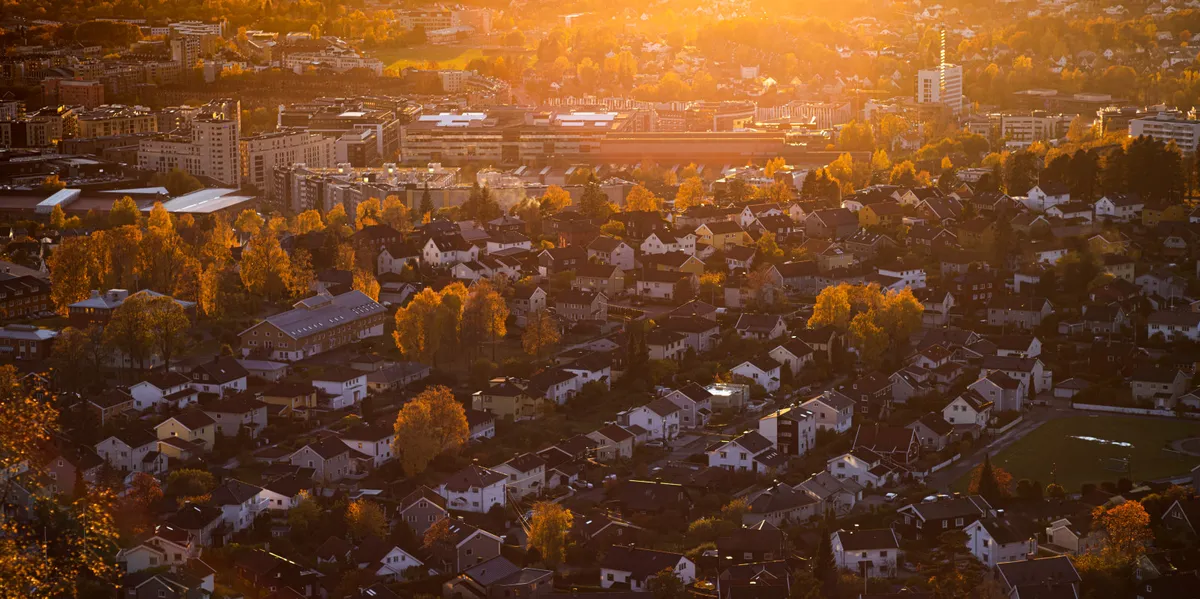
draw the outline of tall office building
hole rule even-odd
[[[948,107],[954,115],[960,114],[963,109],[963,73],[961,65],[947,64],[942,64],[935,68],[918,70],[916,99],[919,104],[942,104]]]
[[[276,166],[289,166],[300,162],[314,168],[327,168],[335,166],[335,152],[336,138],[297,129],[273,132],[244,138],[240,141],[241,151],[241,178],[243,185],[250,185],[267,194],[270,199],[273,195],[273,174]]]

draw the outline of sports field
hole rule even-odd
[[[1123,460],[1128,459],[1134,481],[1160,479],[1186,474],[1200,462],[1200,457],[1177,454],[1163,450],[1171,441],[1200,436],[1200,422],[1155,418],[1143,418],[1114,415],[1076,416],[1048,421],[1012,445],[992,457],[992,463],[1005,469],[1013,475],[1014,482],[1026,478],[1048,484],[1055,479],[1070,492],[1077,492],[1083,483],[1096,483],[1128,476]],[[968,478],[958,480],[954,487],[965,489]]]
[[[391,49],[374,53],[373,56],[379,58],[387,68],[423,67],[430,61],[436,62],[440,68],[465,68],[470,61],[483,56],[482,51],[475,47],[451,45],[422,45],[416,47]]]

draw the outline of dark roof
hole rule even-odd
[[[855,440],[855,447],[865,447],[879,453],[907,452],[911,443],[915,441],[915,432],[910,428],[883,425],[877,423],[869,425],[860,425]]]
[[[513,458],[503,464],[508,466],[519,472],[529,472],[541,467],[545,467],[546,463],[543,459],[533,453],[524,453]]]
[[[312,449],[317,455],[326,460],[333,458],[351,450],[347,445],[335,437],[332,436],[315,442],[310,443],[306,446]]]
[[[817,501],[808,494],[794,489],[786,484],[779,483],[771,487],[748,495],[746,499],[750,514],[769,514],[775,512],[789,510],[811,504]]]
[[[882,549],[899,549],[899,539],[891,527],[882,529],[852,530],[839,530],[835,533],[840,541],[844,550],[849,551],[858,551]]]
[[[401,500],[399,505],[401,512],[421,500],[426,500],[435,505],[445,510],[446,506],[445,498],[440,495],[434,490],[424,485],[410,493]]]
[[[216,356],[212,361],[203,363],[195,367],[192,371],[207,374],[212,381],[221,384],[231,382],[248,376],[248,371],[234,358],[230,356]]]
[[[605,554],[600,564],[600,568],[626,572],[630,572],[634,579],[641,580],[654,575],[665,569],[673,568],[685,557],[681,554],[617,545],[613,545]]]
[[[942,436],[947,436],[953,432],[954,426],[947,422],[941,412],[930,412],[921,417],[918,421],[936,434]]]
[[[1064,556],[1056,556],[1047,558],[1031,559],[997,564],[997,571],[1005,582],[1012,587],[1071,584],[1080,582],[1081,578],[1068,557]]]
[[[172,418],[190,430],[194,430],[205,426],[215,424],[215,420],[207,414],[199,410],[190,410],[173,416]]]
[[[616,424],[609,424],[596,430],[595,433],[600,435],[617,443],[620,443],[634,437],[635,436],[626,429]]]
[[[925,521],[937,520],[962,517],[976,519],[988,513],[991,507],[985,499],[977,495],[972,495],[934,501],[911,504],[905,508],[911,510]]]
[[[229,479],[216,488],[211,493],[211,499],[212,504],[220,506],[225,505],[241,504],[252,498],[262,491],[262,487],[257,486],[234,479]]]
[[[222,519],[223,515],[221,508],[206,505],[188,504],[181,508],[174,514],[167,518],[167,522],[173,526],[187,530],[198,530],[210,525],[214,520]]]
[[[448,490],[458,492],[464,492],[473,487],[482,488],[505,481],[507,477],[505,475],[485,467],[472,464],[446,478],[443,483]]]
[[[770,332],[780,322],[781,318],[779,315],[745,313],[740,315],[735,327],[738,330],[755,330],[765,332]]]
[[[396,433],[392,428],[376,424],[372,424],[360,423],[346,430],[341,436],[342,439],[354,440],[375,441],[375,442],[390,438]]]

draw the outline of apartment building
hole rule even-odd
[[[196,176],[207,177],[222,185],[238,187],[240,178],[239,133],[238,121],[216,115],[199,118],[192,122],[187,134],[162,135],[152,139],[143,139],[139,145],[138,159],[139,167],[165,173],[177,168]]]
[[[578,158],[591,156],[599,152],[601,143],[609,133],[634,130],[635,121],[628,112],[566,112],[543,111],[530,113],[482,112],[445,113],[422,115],[406,128],[401,153],[404,161],[445,162],[467,161],[472,162],[511,163],[545,159],[551,156]]]
[[[335,139],[303,130],[292,129],[268,133],[240,139],[241,179],[242,185],[250,185],[267,193],[268,199],[272,198],[274,171],[277,166],[290,166],[297,163],[316,168],[326,168],[335,166]]]
[[[81,111],[78,115],[79,138],[88,138],[148,133],[157,131],[157,117],[147,108],[139,106],[109,105],[103,105],[90,110]]]
[[[1129,123],[1129,137],[1135,137],[1145,136],[1165,143],[1174,141],[1183,152],[1195,152],[1200,144],[1200,121],[1195,110],[1190,111],[1185,119],[1181,112],[1176,110],[1163,110],[1154,115],[1131,119]]]
[[[963,108],[963,73],[961,65],[944,64],[932,69],[922,69],[918,71],[916,101],[922,104],[942,104],[948,107],[955,115],[961,113]]]

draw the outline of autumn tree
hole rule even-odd
[[[296,235],[301,235],[313,232],[319,232],[325,230],[325,224],[319,211],[311,209],[302,212],[295,217],[295,222],[292,227]]]
[[[312,263],[311,255],[307,249],[299,248],[293,251],[290,261],[290,268],[287,274],[286,284],[289,295],[294,299],[302,299],[310,294],[316,277]]]
[[[463,311],[463,335],[465,339],[476,343],[486,340],[492,344],[492,359],[495,359],[496,342],[507,334],[506,322],[509,315],[506,301],[487,279],[481,279],[470,289]]]
[[[572,199],[569,193],[561,187],[556,185],[548,186],[539,203],[540,212],[544,215],[554,215],[572,204]]]
[[[555,502],[542,501],[534,504],[529,525],[528,544],[530,548],[537,549],[546,565],[552,568],[562,561],[565,557],[567,535],[573,523],[573,516],[571,512],[560,504]]]
[[[647,589],[653,599],[688,599],[689,595],[686,587],[682,581],[672,568],[665,568],[647,580]]]
[[[422,548],[435,556],[444,556],[452,553],[455,545],[455,536],[451,528],[452,523],[450,518],[442,518],[427,528],[425,533],[422,538]]]
[[[360,541],[368,537],[373,536],[381,539],[386,537],[388,530],[388,523],[383,511],[376,503],[363,499],[355,499],[350,502],[346,510],[346,524],[350,537],[355,540]]]
[[[19,517],[0,517],[0,597],[77,597],[82,586],[97,585],[105,596],[112,595],[119,572],[112,557],[118,549],[114,515],[116,499],[109,489],[84,484],[73,500],[35,492],[28,496],[29,505]],[[18,489],[38,489],[48,475],[43,466],[43,448],[52,444],[52,432],[58,429],[58,411],[45,399],[46,389],[20,387],[12,370],[0,392],[0,445],[0,472],[7,473],[0,482],[0,503],[7,506],[16,503]]]
[[[51,283],[50,290],[51,300],[59,314],[66,316],[70,304],[86,299],[93,288],[94,268],[96,262],[93,255],[94,249],[89,237],[81,236],[64,238],[50,256],[47,263],[49,267]]]
[[[436,356],[442,340],[437,333],[437,316],[442,297],[431,288],[427,287],[412,297],[407,305],[397,310],[395,314],[395,328],[393,335],[397,348],[408,358],[432,365],[436,365]]]
[[[150,316],[149,294],[139,293],[130,296],[117,308],[113,310],[111,318],[104,328],[104,345],[118,352],[129,361],[130,366],[140,369],[145,368],[145,362],[152,354],[155,339],[149,326]]]
[[[543,310],[538,310],[528,315],[525,330],[522,336],[522,347],[528,355],[541,359],[543,353],[556,345],[560,339],[560,334],[554,318]]]
[[[142,231],[137,225],[123,225],[106,230],[98,231],[92,234],[91,239],[90,268],[97,286],[104,289],[118,288],[123,289],[135,289],[142,262],[139,258],[141,251]]]
[[[923,304],[913,294],[909,287],[899,291],[890,290],[883,298],[877,313],[879,323],[887,333],[895,346],[905,344],[912,335],[919,330],[922,324]]]
[[[703,180],[697,176],[686,178],[682,183],[676,193],[674,205],[675,211],[682,212],[692,207],[701,204],[705,192]]]
[[[127,225],[140,225],[141,219],[141,210],[131,196],[124,196],[114,201],[109,214],[109,223],[111,227],[119,227]]]
[[[580,200],[580,212],[587,218],[594,221],[607,221],[613,210],[608,197],[601,188],[598,180],[592,175],[585,184]]]
[[[764,231],[756,243],[756,257],[761,260],[767,263],[772,263],[783,257],[783,251],[779,246],[776,240],[776,235],[769,231]]]
[[[420,474],[435,457],[446,452],[456,451],[465,444],[469,436],[469,428],[462,404],[457,401],[449,389],[443,386],[436,386],[427,389],[405,404],[397,416],[394,428],[396,436],[393,448],[406,474],[411,477]]]
[[[240,213],[233,224],[234,228],[242,232],[252,236],[256,236],[264,226],[264,220],[255,210],[247,208]]]
[[[289,275],[289,258],[282,248],[278,237],[263,227],[248,243],[248,248],[243,251],[240,267],[240,276],[244,286],[251,293],[272,301],[279,298],[286,288],[286,282]]]
[[[397,195],[388,195],[383,201],[380,219],[381,223],[385,224],[402,233],[406,233],[412,230],[413,226],[412,219],[409,208],[405,204]]]
[[[840,285],[823,288],[817,296],[812,315],[808,321],[808,327],[815,328],[830,326],[843,330],[850,324],[850,304],[848,292],[846,287]]]
[[[307,490],[302,490],[298,493],[296,505],[287,512],[287,518],[288,524],[293,533],[306,534],[311,528],[322,516],[321,508]]]
[[[64,210],[60,204],[55,204],[52,209],[49,222],[49,228],[56,230],[61,230],[66,228],[67,219]]]
[[[852,347],[856,349],[860,358],[868,369],[874,370],[880,367],[888,347],[888,338],[884,329],[876,324],[874,310],[857,314],[851,321],[848,331],[848,335]]]
[[[185,337],[191,326],[190,320],[183,307],[174,299],[168,296],[153,296],[147,295],[145,300],[144,315],[144,324],[148,333],[151,346],[169,369],[170,361],[176,351],[185,341]]]
[[[163,496],[163,491],[157,479],[151,474],[144,472],[136,472],[131,479],[129,490],[120,501],[117,514],[120,528],[133,536],[137,536],[143,534],[149,530],[153,522],[152,515],[158,502]]]
[[[98,364],[88,364],[93,351],[91,337],[83,331],[69,325],[60,331],[51,347],[50,362],[51,369],[50,373],[58,389],[79,393],[93,380]]]
[[[1133,561],[1143,553],[1147,544],[1154,538],[1149,526],[1150,518],[1141,502],[1127,501],[1110,508],[1097,507],[1092,518],[1106,534],[1108,548]]]
[[[625,212],[643,211],[656,212],[660,210],[661,200],[642,184],[639,184],[632,189],[627,196],[625,202]]]
[[[380,224],[382,216],[382,207],[378,198],[370,197],[359,203],[356,208],[356,227],[359,229]]]
[[[198,310],[205,316],[212,318],[219,316],[222,312],[221,295],[221,289],[222,271],[216,264],[210,264],[201,273],[198,285],[197,296]]]
[[[365,268],[355,266],[352,270],[352,287],[368,296],[373,300],[378,301],[380,290],[380,285],[373,274]]]

